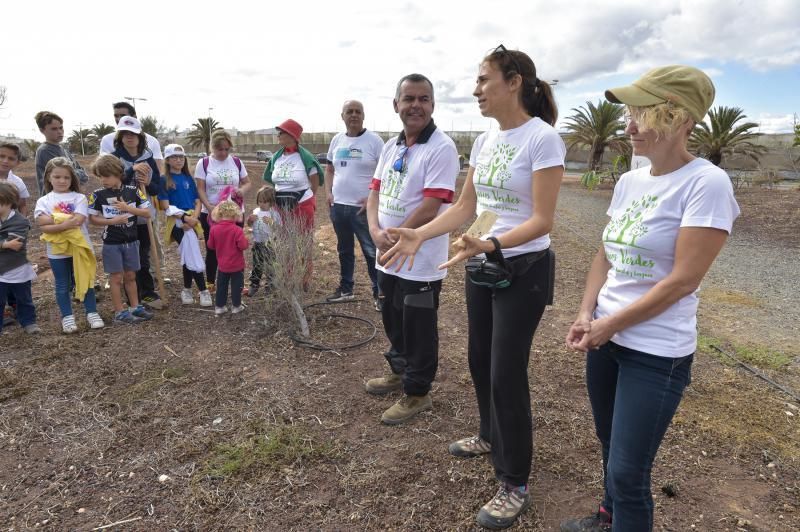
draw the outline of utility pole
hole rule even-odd
[[[131,101],[132,104],[135,109],[137,100],[140,101],[148,101],[148,99],[147,98],[137,97],[124,97],[124,99]]]
[[[79,135],[81,147],[81,152],[82,156],[85,156],[85,150],[83,136],[83,126],[85,126],[81,123],[78,124],[79,130]]]
[[[211,116],[211,111],[215,109],[215,108],[209,105],[208,110],[208,117],[210,120]]]

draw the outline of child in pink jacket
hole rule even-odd
[[[231,313],[238,314],[245,309],[241,302],[244,279],[245,260],[244,251],[249,248],[249,243],[244,234],[243,229],[235,224],[242,218],[242,210],[234,201],[226,200],[217,205],[211,216],[217,221],[211,228],[207,245],[208,249],[215,250],[218,264],[218,270],[215,309],[215,316],[221,316],[227,312],[228,288],[230,284],[232,306]]]

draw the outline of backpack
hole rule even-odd
[[[232,156],[235,164],[239,172],[239,176],[241,177],[242,167],[242,163],[240,159],[236,156]],[[209,164],[209,157],[207,156],[202,159],[202,164],[204,172],[207,176],[207,171]]]

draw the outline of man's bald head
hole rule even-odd
[[[347,135],[354,136],[359,134],[363,131],[364,113],[363,104],[359,101],[355,100],[348,100],[343,103],[341,117],[347,129]]]

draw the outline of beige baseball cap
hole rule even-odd
[[[614,103],[620,103],[631,106],[644,107],[669,102],[686,109],[697,122],[701,122],[712,104],[715,96],[715,88],[710,78],[702,71],[693,67],[681,65],[670,65],[652,69],[630,85],[611,89],[605,91],[605,98]]]

